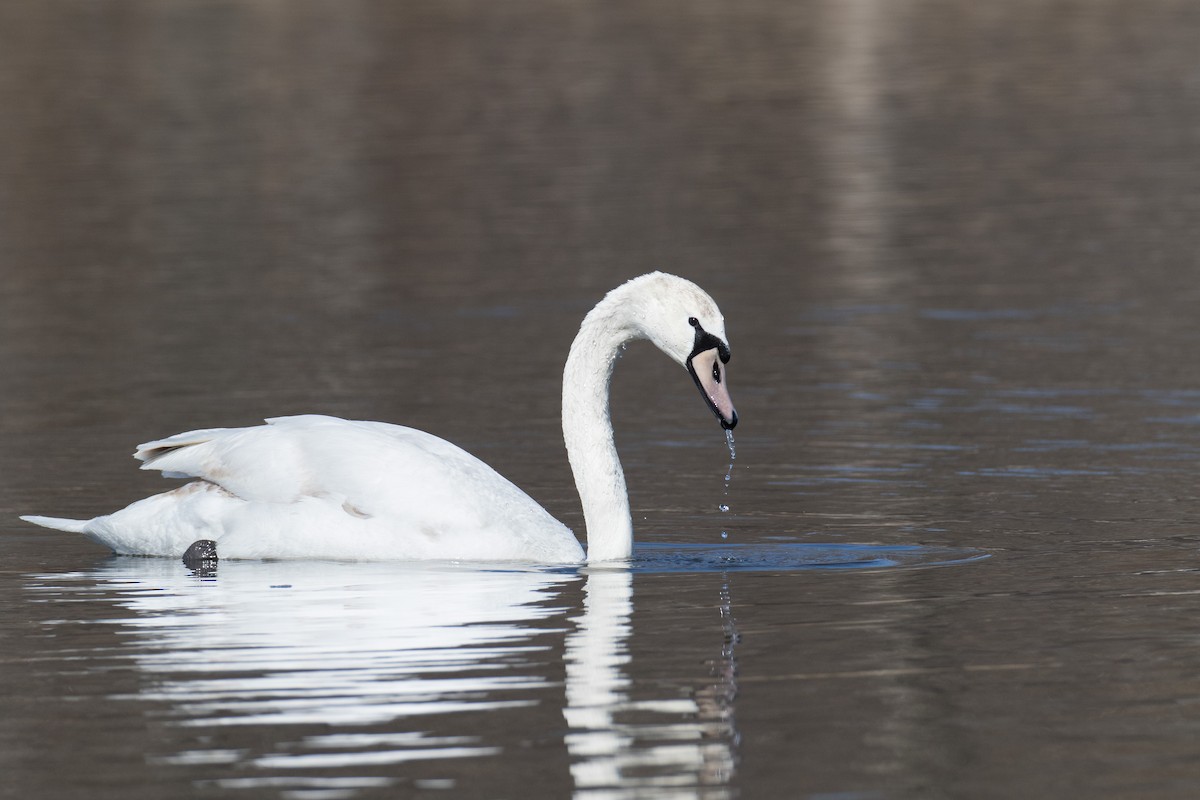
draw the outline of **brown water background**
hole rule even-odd
[[[1186,2],[871,0],[713,2],[16,0],[0,5],[0,795],[12,798],[416,797],[1191,798],[1200,793],[1200,377],[1196,304],[1200,297],[1200,7]],[[582,525],[557,426],[561,364],[580,317],[610,287],[656,267],[693,278],[721,303],[732,342],[731,387],[742,420],[729,492],[725,442],[687,377],[647,346],[631,348],[614,377],[613,413],[640,539],[660,553],[725,542],[774,558],[772,547],[827,546],[835,553],[900,554],[923,566],[799,570],[782,555],[765,570],[446,574],[374,565],[226,565],[207,578],[168,562],[114,559],[79,537],[27,527],[18,513],[94,516],[165,487],[127,457],[136,443],[174,432],[305,411],[398,422],[435,432],[482,456],[578,531]],[[988,559],[931,567],[940,548],[976,548]]]

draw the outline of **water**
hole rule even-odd
[[[327,2],[4,3],[0,14],[0,670],[0,794],[15,797],[521,797],[1192,798],[1200,788],[1196,733],[1200,430],[1194,53],[1200,18],[1190,3],[753,2],[748,5]],[[136,443],[186,429],[306,411],[400,422],[433,431],[482,456],[577,530],[582,523],[558,434],[559,375],[579,318],[612,285],[655,267],[689,275],[720,301],[731,339],[730,386],[740,417],[736,463],[690,380],[647,346],[631,346],[613,378],[613,413],[640,545],[632,569],[564,570],[222,562],[213,574],[165,561],[112,558],[77,536],[28,528],[17,513],[85,516],[111,510],[168,485],[127,457]]]
[[[726,441],[729,451],[730,458],[724,478],[724,487],[722,501],[718,506],[718,510],[727,514],[730,510],[728,503],[729,490],[733,472],[733,465],[736,458],[735,442],[732,430],[725,430]],[[728,532],[725,530],[721,530],[721,539],[728,539]]]

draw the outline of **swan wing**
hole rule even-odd
[[[141,469],[161,470],[166,476],[201,478],[246,501],[269,503],[295,503],[304,498],[339,496],[365,511],[367,506],[402,504],[407,495],[424,498],[425,502],[452,499],[443,495],[474,490],[496,481],[512,486],[487,465],[451,443],[416,429],[376,422],[359,422],[318,415],[275,417],[260,426],[195,430],[139,445],[134,456],[143,462]]]
[[[143,462],[141,469],[162,471],[166,477],[199,478],[217,485],[243,500],[277,503],[289,503],[321,491],[318,477],[312,474],[312,465],[307,462],[303,440],[313,431],[339,421],[332,418],[308,416],[271,419],[264,425],[242,428],[219,428],[190,431],[139,445],[133,456]]]
[[[351,526],[358,521],[431,540],[431,548],[449,549],[449,541],[463,538],[463,548],[453,547],[457,558],[472,545],[493,552],[537,552],[545,545],[574,553],[579,547],[572,534],[526,494],[479,459],[443,439],[415,429],[379,422],[361,422],[317,415],[271,418],[262,426],[191,431],[140,445],[135,454],[144,469],[161,470],[168,476],[196,477],[251,505],[254,514],[282,518],[285,508],[301,510],[327,527],[341,519]]]

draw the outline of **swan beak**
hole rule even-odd
[[[727,387],[725,364],[717,347],[696,354],[687,361],[687,368],[710,408],[717,417],[723,429],[728,430],[733,429],[739,420]]]

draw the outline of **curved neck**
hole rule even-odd
[[[627,559],[632,554],[632,524],[625,480],[615,447],[609,409],[609,384],[615,362],[624,344],[638,335],[635,330],[621,321],[617,308],[602,302],[584,320],[570,350],[564,372],[562,404],[562,425],[568,456],[582,504],[587,534],[587,558],[588,562]]]

